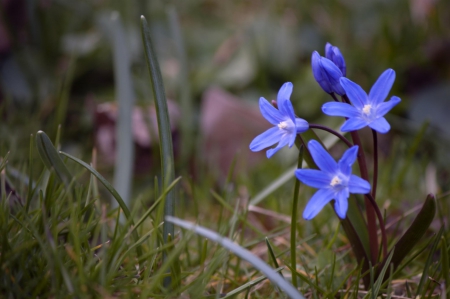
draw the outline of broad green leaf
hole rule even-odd
[[[392,262],[394,265],[394,270],[399,266],[402,261],[414,247],[426,232],[431,223],[434,218],[436,211],[436,203],[434,195],[430,194],[427,197],[424,204],[416,217],[411,225],[404,234],[395,245],[395,251],[392,257]],[[387,258],[381,263],[383,267],[386,262]],[[378,267],[378,274],[380,270],[380,267]]]

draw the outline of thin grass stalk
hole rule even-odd
[[[142,36],[146,57],[147,64],[150,74],[152,85],[153,94],[155,101],[158,125],[158,129],[160,140],[161,163],[163,191],[174,181],[175,177],[173,150],[171,129],[166,97],[159,65],[150,35],[150,31],[144,16],[141,16],[141,26]],[[167,193],[164,205],[164,217],[169,216],[174,216],[174,208],[176,192],[172,191]],[[174,224],[165,221],[163,227],[163,240],[167,244],[169,234],[174,237]],[[171,283],[171,278],[169,275],[164,281],[164,286],[168,287]],[[166,260],[167,254],[163,254],[163,259]]]
[[[113,186],[121,196],[128,207],[130,206],[131,185],[133,174],[134,146],[132,130],[132,115],[135,99],[131,71],[131,56],[124,27],[118,12],[114,12],[110,17],[106,17],[100,18],[100,23],[106,32],[112,47],[115,88],[115,99],[118,106],[118,114],[115,128],[116,146],[116,154],[114,170]],[[113,209],[118,205],[113,201]],[[125,220],[121,217],[121,221]]]

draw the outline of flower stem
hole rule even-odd
[[[378,173],[378,146],[377,133],[376,131],[372,129],[373,140],[374,154],[374,171],[373,175],[372,192],[372,196],[375,201],[376,198],[377,181]]]
[[[368,228],[370,247],[370,251],[371,261],[372,265],[376,264],[378,257],[378,250],[379,250],[377,233],[376,220],[376,214],[375,209],[367,195],[365,197],[366,216],[367,215]],[[357,131],[350,131],[354,144],[359,146],[358,157],[357,155],[358,164],[360,169],[361,177],[367,181],[369,181],[367,166],[365,156],[362,145],[359,135]],[[348,98],[345,94],[342,98],[345,103],[351,104]]]
[[[349,147],[351,147],[353,144],[346,138],[342,135],[336,131],[328,127],[316,124],[309,124],[309,127],[313,129],[319,129],[330,133],[334,135],[340,139],[342,141]]]
[[[366,194],[367,197],[374,208],[375,211],[377,215],[378,220],[380,225],[382,241],[383,249],[383,256],[386,257],[388,253],[387,252],[388,249],[387,244],[387,240],[384,222],[383,216],[382,216],[381,212],[378,207],[375,200],[371,194]]]
[[[295,288],[298,288],[297,278],[296,265],[296,236],[298,203],[299,190],[300,186],[300,181],[295,178],[295,183],[293,201],[292,215],[291,220],[291,250],[290,254],[291,254],[292,284],[293,284]],[[304,148],[302,144],[299,147],[298,166],[299,170],[302,166],[303,158],[303,152]]]

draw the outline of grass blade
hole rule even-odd
[[[250,263],[257,269],[263,273],[268,279],[282,290],[291,298],[305,299],[298,291],[267,264],[249,251],[238,245],[229,239],[219,235],[213,231],[186,221],[170,216],[166,216],[166,221],[177,225],[194,232],[213,241],[219,243],[223,247],[233,252],[234,254]]]
[[[145,17],[141,15],[141,23],[142,37],[144,45],[147,63],[150,74],[157,115],[159,136],[160,138],[161,163],[163,187],[164,190],[171,184],[175,177],[172,139],[170,122],[169,117],[167,103],[161,74],[155,51],[152,42],[149,29]],[[174,212],[175,192],[172,191],[167,193],[164,209],[164,215],[174,216]],[[163,236],[166,243],[167,241],[168,234],[174,235],[174,227],[172,223],[166,223],[165,221],[163,228]]]
[[[105,30],[111,43],[113,55],[115,97],[118,105],[118,113],[116,125],[116,153],[113,184],[115,188],[129,207],[130,205],[130,198],[133,173],[134,147],[132,128],[132,115],[135,99],[131,70],[131,56],[125,30],[122,22],[119,13],[115,12],[108,16],[103,16],[99,18],[100,23]]]
[[[40,156],[47,169],[55,171],[57,178],[67,186],[70,182],[72,180],[72,176],[49,138],[43,131],[38,131],[36,137],[36,143],[38,150]]]

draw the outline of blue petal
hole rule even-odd
[[[299,118],[296,118],[295,121],[296,128],[297,134],[303,133],[309,129],[309,125],[307,121],[303,119]]]
[[[302,182],[307,185],[312,187],[315,188],[321,189],[330,187],[331,178],[330,174],[327,173],[320,170],[312,169],[299,169],[295,171],[295,173],[296,177]]]
[[[303,213],[303,218],[307,220],[311,220],[313,218],[321,211],[323,207],[333,199],[334,195],[334,191],[331,189],[319,189],[313,196],[307,204]]]
[[[332,93],[333,92],[331,86],[331,85],[323,69],[321,62],[321,57],[317,51],[314,51],[311,58],[311,63],[312,67],[313,75],[315,79],[319,84],[324,91],[328,93]]]
[[[291,131],[288,135],[289,137],[289,141],[288,145],[290,149],[294,144],[297,136],[297,135],[296,131],[292,132]]]
[[[284,121],[284,118],[282,114],[265,99],[261,97],[259,101],[260,110],[264,118],[274,125],[278,125],[280,122]]]
[[[368,125],[368,122],[364,120],[361,118],[349,118],[343,125],[341,128],[342,133],[343,132],[346,132],[358,130]]]
[[[344,153],[342,157],[339,161],[338,164],[339,168],[342,173],[343,174],[348,177],[351,173],[351,167],[355,161],[357,157],[358,150],[358,146],[353,146]]]
[[[373,121],[369,124],[369,127],[382,134],[386,133],[390,130],[390,126],[386,119],[383,117],[381,117]]]
[[[381,117],[388,113],[394,106],[401,102],[401,99],[395,96],[393,96],[389,101],[381,103],[378,106],[376,112],[377,117]]]
[[[395,73],[392,69],[388,69],[382,73],[370,90],[369,96],[371,103],[376,104],[383,102],[389,93],[393,84],[395,80]]]
[[[322,147],[320,143],[315,140],[311,140],[308,144],[308,148],[311,154],[314,161],[321,170],[332,175],[333,175],[337,172],[338,166],[336,162],[326,150]]]
[[[284,102],[282,107],[281,108],[282,113],[285,115],[289,116],[293,123],[295,123],[295,116],[294,109],[290,100],[288,100]]]
[[[290,101],[290,97],[292,93],[293,88],[293,84],[291,82],[287,82],[283,84],[278,93],[277,97],[277,101],[278,107],[282,114],[285,115],[289,115],[285,111],[284,103],[287,101]]]
[[[259,151],[272,145],[280,141],[281,137],[282,137],[283,131],[281,130],[277,127],[274,127],[269,129],[263,133],[254,138],[249,147],[251,151]]]
[[[365,180],[355,175],[351,175],[348,184],[348,188],[350,192],[351,193],[362,194],[366,194],[370,192],[371,188],[370,183]]]
[[[346,117],[350,118],[359,116],[360,112],[354,107],[349,104],[345,103],[331,102],[327,102],[329,103],[325,103],[322,107],[322,111],[326,114],[332,116],[337,116]]]
[[[348,210],[348,203],[349,191],[346,187],[339,192],[335,195],[335,210],[337,214],[341,219],[345,219],[347,210]]]
[[[274,154],[289,143],[291,135],[289,134],[284,134],[281,138],[278,144],[275,148],[271,149],[269,149],[266,153],[267,158],[271,158]],[[282,131],[284,130],[279,130]]]
[[[363,109],[364,105],[368,104],[368,99],[367,95],[363,89],[357,84],[350,80],[344,77],[340,78],[340,82],[352,104],[359,110]]]
[[[340,95],[344,95],[346,93],[345,92],[340,83],[340,78],[342,77],[342,73],[338,67],[330,60],[324,57],[321,57],[320,62],[320,64],[324,71],[331,86],[333,92],[334,92]]]

